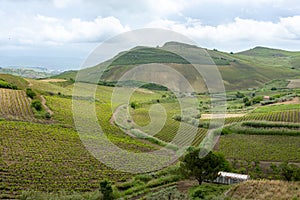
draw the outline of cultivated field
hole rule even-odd
[[[34,119],[34,115],[32,110],[31,107],[31,101],[23,90],[19,90],[3,89],[0,88],[0,117],[7,118],[5,119],[23,120],[30,121]]]

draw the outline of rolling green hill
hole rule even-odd
[[[155,48],[147,47],[136,47],[128,51],[121,52],[111,60],[111,64],[104,70],[105,62],[91,68],[84,69],[81,74],[82,80],[98,80],[102,73],[101,81],[116,81],[126,72],[139,65],[145,64],[156,63],[164,64],[176,70],[185,77],[198,92],[202,92],[207,90],[200,74],[197,73],[187,60],[169,51],[172,50],[184,49],[185,55],[194,55],[199,57],[200,62],[207,62],[208,65],[214,62],[218,67],[223,78],[226,89],[231,90],[243,89],[259,87],[271,80],[278,79],[288,79],[300,77],[300,52],[292,52],[281,50],[262,47],[256,47],[252,49],[235,54],[222,52],[215,50],[208,50],[204,51],[200,47],[174,42],[167,42],[164,46]],[[75,79],[77,71],[68,71],[54,77],[56,78]],[[162,79],[167,77],[168,73],[160,72],[157,76]]]
[[[93,157],[84,146],[75,128],[72,99],[74,85],[71,78],[75,78],[76,71],[62,73],[55,78],[64,78],[68,80],[64,82],[56,79],[50,80],[43,80],[25,79],[9,75],[0,75],[0,80],[17,86],[18,90],[0,88],[0,148],[4,150],[1,155],[0,162],[0,174],[2,178],[0,199],[14,199],[28,195],[27,200],[35,191],[44,192],[48,195],[58,195],[62,189],[67,195],[71,195],[75,192],[82,196],[87,192],[99,191],[99,182],[106,179],[112,182],[116,196],[126,199],[135,199],[139,196],[156,195],[156,199],[161,198],[164,192],[168,195],[170,191],[162,189],[182,183],[176,164],[155,173],[134,175],[114,170]],[[197,146],[207,134],[207,125],[209,121],[202,120],[200,115],[195,116],[192,109],[182,110],[191,114],[180,122],[173,118],[180,112],[180,106],[173,93],[169,91],[163,91],[139,89],[135,91],[128,102],[129,110],[132,119],[123,118],[123,124],[118,123],[114,118],[122,114],[120,106],[124,103],[121,98],[113,101],[112,96],[116,88],[98,85],[96,91],[90,83],[77,83],[77,88],[83,93],[75,98],[82,107],[94,103],[98,122],[108,139],[122,149],[137,153],[154,151],[173,139],[176,135],[179,127],[183,127],[187,134],[194,127],[190,124],[201,120],[192,144]],[[222,152],[230,160],[238,160],[234,169],[243,173],[254,174],[253,178],[277,177],[282,178],[277,173],[272,171],[265,163],[291,161],[299,163],[298,148],[299,136],[279,135],[270,135],[268,131],[274,127],[287,131],[286,127],[291,125],[283,122],[295,123],[298,128],[300,116],[299,103],[288,105],[279,105],[259,107],[251,113],[247,106],[238,108],[239,104],[244,105],[241,98],[230,101],[230,105],[237,107],[232,110],[247,112],[245,116],[226,118],[226,124],[238,122],[246,130],[255,129],[249,126],[249,121],[279,121],[260,123],[267,127],[263,135],[230,134],[221,136],[218,151]],[[207,51],[214,60],[220,60],[218,66],[226,82],[227,87],[238,87],[242,88],[253,84],[261,84],[275,77],[286,77],[289,71],[298,71],[290,69],[283,57],[277,66],[269,65],[266,56],[256,57],[240,54],[230,54],[217,51]],[[119,78],[121,74],[137,65],[138,60],[129,62],[129,58],[133,59],[135,55],[144,56],[143,62],[151,63],[155,61],[155,53],[164,52],[163,56],[158,59],[184,75],[201,91],[202,84],[198,85],[197,74],[185,60],[162,50],[164,48],[179,48],[185,44],[169,43],[160,49],[152,48],[135,48],[127,58],[125,51],[119,55],[118,65],[113,64],[104,72],[105,80],[112,81]],[[51,119],[38,119],[31,105],[32,101],[26,95],[25,88],[31,88],[52,112]],[[158,102],[166,112],[166,120],[163,126],[157,132],[154,136],[156,140],[149,138],[145,139],[143,133],[150,134],[153,129],[149,125],[153,119],[163,121],[163,116],[159,116],[159,112],[150,109]],[[270,86],[267,91],[259,91],[256,95],[287,96],[289,91],[300,94],[297,89],[292,89],[283,94],[281,90],[272,91]],[[102,70],[105,65],[101,64],[93,68],[85,69],[82,74],[87,77],[96,77],[98,69]],[[242,185],[241,189],[231,190],[228,194],[235,199],[239,199],[241,190],[252,191],[252,186]],[[195,95],[203,105],[199,109],[209,106],[209,98],[206,94]],[[297,184],[294,189],[290,189],[286,198],[293,197],[297,194]],[[253,58],[265,61],[263,65],[253,65]],[[253,161],[260,162],[262,168],[256,168],[249,164]],[[198,51],[196,46],[186,46],[192,53]],[[81,118],[89,118],[89,112],[83,112]],[[186,143],[186,137],[175,144],[181,145]],[[163,73],[156,75],[161,79],[168,75]],[[124,87],[124,93],[130,93],[130,88]],[[182,97],[190,104],[190,96]],[[237,91],[233,91],[230,98],[234,99]],[[240,91],[248,96],[252,91]],[[31,199],[47,199],[40,197],[31,197]],[[209,54],[200,54],[207,59]],[[92,91],[96,96],[89,98]],[[147,60],[147,53],[153,55]],[[253,190],[259,191],[259,187],[255,186]],[[251,122],[253,126],[257,126],[257,122]],[[262,194],[258,197],[270,197]],[[297,130],[287,130],[292,133]],[[135,163],[129,163],[133,168]],[[172,195],[177,191],[172,190]],[[130,62],[137,62],[129,65]]]
[[[0,80],[4,81],[10,84],[12,84],[16,86],[17,86],[18,89],[23,89],[27,87],[29,83],[24,79],[20,77],[8,74],[0,74]]]

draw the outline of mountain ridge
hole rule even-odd
[[[81,78],[94,80],[98,80],[100,75],[103,73],[101,81],[116,81],[124,74],[138,65],[159,63],[167,65],[173,68],[183,75],[188,80],[193,81],[192,86],[196,86],[196,81],[203,78],[196,75],[190,64],[186,59],[181,57],[174,53],[177,49],[188,49],[188,52],[182,51],[188,57],[194,54],[209,64],[215,64],[218,68],[224,80],[224,83],[227,90],[245,89],[258,87],[269,81],[276,79],[290,79],[300,77],[300,52],[294,52],[264,47],[258,47],[237,53],[228,53],[219,51],[215,49],[213,50],[205,49],[192,45],[173,41],[165,43],[162,47],[135,47],[127,51],[119,52],[116,56],[108,61],[112,61],[109,67],[105,68],[105,62],[93,67],[81,70]],[[75,70],[72,75],[68,72],[68,78],[77,78]],[[53,77],[56,78],[67,78],[62,74]],[[203,92],[204,87],[199,87],[199,92]],[[165,76],[161,74],[161,79]],[[169,51],[173,48],[175,51]],[[203,81],[199,83],[203,84]]]

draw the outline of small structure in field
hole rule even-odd
[[[270,96],[264,96],[263,99],[263,101],[269,101],[270,100]]]
[[[219,172],[219,175],[215,181],[212,182],[223,184],[230,184],[239,183],[245,181],[250,180],[250,175],[241,174],[226,172]]]

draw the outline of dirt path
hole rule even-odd
[[[188,190],[192,187],[199,184],[198,183],[196,180],[184,180],[182,181],[178,181],[177,184],[177,188],[180,192],[184,193],[188,193]]]
[[[30,79],[25,78],[25,79],[28,83],[28,87],[32,87],[33,85]]]
[[[300,103],[299,98],[300,97],[296,97],[292,99],[293,100],[282,102],[280,102],[268,105],[269,106],[274,105],[289,104],[296,104]]]
[[[46,105],[46,98],[45,100],[44,96],[40,95],[42,96],[40,96],[42,100],[42,102],[41,102],[46,111],[47,112],[52,116],[54,114],[52,110]]]
[[[138,138],[129,131],[124,129],[122,129],[124,133],[135,139],[144,143],[152,146],[157,149],[161,149],[163,147],[159,145],[151,142],[147,140]],[[116,126],[120,128],[119,126],[115,124],[115,121],[116,117],[118,114],[120,110],[121,109],[122,109],[124,105],[121,105],[117,107],[112,115],[112,116],[109,121],[111,125]]]

